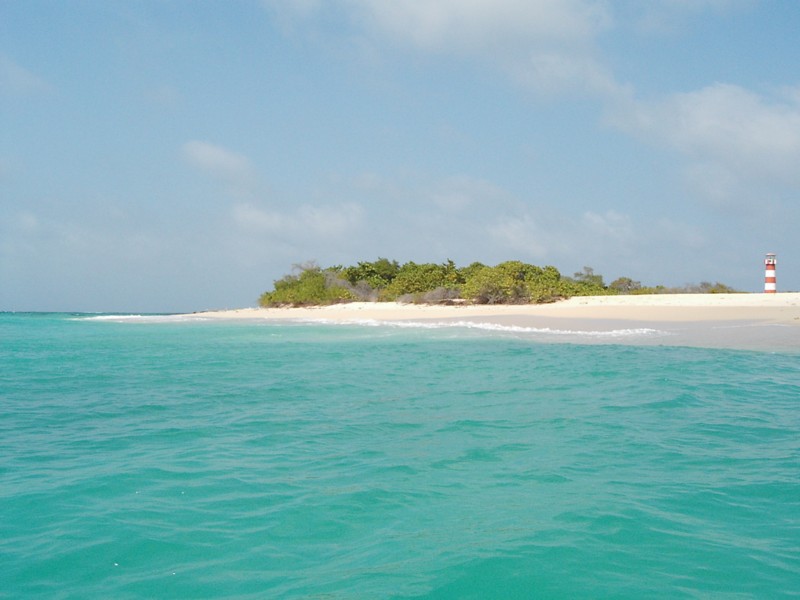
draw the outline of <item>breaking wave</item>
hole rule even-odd
[[[207,321],[210,319],[199,314],[100,314],[98,315],[83,315],[75,318],[78,320],[85,321],[122,322],[157,323],[192,322]]]
[[[337,325],[354,325],[411,329],[472,329],[481,331],[522,334],[606,338],[646,337],[655,337],[671,335],[666,331],[650,328],[625,328],[609,330],[578,330],[519,326],[475,321],[390,321],[367,319],[333,321],[309,319],[296,321],[306,323]]]

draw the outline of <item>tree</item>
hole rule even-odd
[[[476,269],[462,287],[462,297],[483,304],[514,303],[543,302],[551,300],[560,295],[560,274],[556,268],[551,266],[543,268],[518,261],[507,261],[492,267],[484,267]]]
[[[387,300],[400,299],[421,302],[442,302],[458,298],[483,304],[546,302],[573,296],[627,293],[637,294],[652,293],[722,293],[736,291],[725,284],[705,282],[681,288],[645,287],[628,277],[620,277],[606,287],[601,276],[588,266],[571,277],[563,277],[554,266],[541,267],[518,261],[506,261],[491,267],[477,261],[461,269],[450,259],[441,264],[408,262],[400,266],[397,261],[379,258],[373,262],[360,262],[354,266],[321,268],[314,262],[293,265],[293,273],[275,281],[273,291],[263,293],[258,302],[263,306],[298,305],[319,305],[356,300]]]
[[[605,286],[602,276],[595,273],[593,268],[585,266],[581,272],[575,272],[572,278],[565,278],[561,286],[563,294],[565,297],[575,296],[602,295],[619,293],[618,292]]]
[[[297,275],[288,275],[274,282],[274,291],[263,293],[259,300],[261,306],[273,306],[290,305],[294,306],[330,304],[354,299],[354,295],[345,287],[341,285],[333,270],[328,269],[324,271],[314,264],[308,264],[297,266],[302,271]]]
[[[390,261],[385,258],[379,258],[373,262],[360,262],[354,267],[348,267],[342,270],[342,276],[354,286],[363,281],[376,291],[388,287],[397,275],[400,268],[397,261]]]
[[[736,293],[736,290],[725,284],[719,282],[713,283],[703,281],[699,285],[695,290],[699,293],[708,293],[712,294],[725,293]]]
[[[459,270],[459,279],[460,283],[464,283],[468,280],[480,270],[486,267],[486,265],[482,263],[478,262],[474,262],[469,265],[460,269]]]
[[[399,272],[385,291],[385,298],[390,299],[396,299],[409,295],[423,294],[440,288],[449,289],[457,288],[457,270],[451,260],[443,264],[426,263],[418,264],[411,261],[401,266]]]
[[[620,277],[609,284],[609,288],[617,291],[623,294],[627,294],[640,289],[642,287],[640,282],[627,277]]]
[[[577,282],[585,284],[589,286],[598,287],[605,287],[602,275],[596,274],[595,275],[593,267],[584,266],[582,271],[574,273],[573,277]]]

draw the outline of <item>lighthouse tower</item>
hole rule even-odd
[[[767,253],[765,260],[765,280],[764,293],[776,293],[776,268],[777,262],[775,253]]]

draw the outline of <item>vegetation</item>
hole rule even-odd
[[[261,306],[291,306],[322,305],[354,301],[392,301],[427,303],[442,303],[467,302],[481,304],[546,303],[573,296],[630,294],[697,293],[728,293],[736,291],[724,284],[706,282],[681,288],[646,287],[628,277],[621,277],[606,285],[602,277],[589,266],[569,277],[565,277],[553,266],[541,267],[514,260],[491,266],[476,262],[459,269],[451,259],[441,264],[408,262],[402,265],[382,257],[373,262],[360,262],[354,266],[321,268],[314,262],[293,266],[293,273],[274,282],[274,290],[263,293],[259,300]]]
[[[336,271],[331,269],[323,270],[313,264],[298,267],[299,275],[286,275],[282,279],[275,281],[273,292],[263,294],[259,301],[262,306],[288,305],[296,306],[330,304],[358,299],[356,295],[352,293],[336,275]]]
[[[492,267],[484,267],[475,270],[462,287],[464,297],[480,304],[535,303],[549,302],[563,297],[566,289],[561,282],[561,275],[555,267],[549,266],[543,268],[517,261],[507,261]]]

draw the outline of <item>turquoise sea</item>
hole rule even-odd
[[[4,313],[0,323],[0,598],[215,598],[344,599],[399,598],[800,598],[800,354],[610,343],[555,343],[517,332],[302,323],[210,322],[179,318]]]

